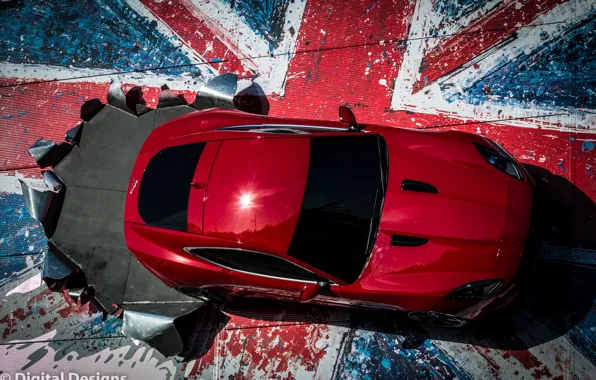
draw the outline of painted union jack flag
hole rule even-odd
[[[39,0],[31,0],[0,10],[4,36],[0,41],[0,71],[2,79],[2,128],[10,142],[0,148],[0,168],[23,168],[33,164],[25,153],[27,146],[42,136],[56,137],[77,121],[80,103],[92,97],[103,97],[111,79],[118,78],[125,86],[142,85],[149,104],[155,103],[159,86],[166,83],[170,88],[191,94],[213,75],[235,72],[241,77],[240,90],[254,82],[268,95],[271,115],[311,118],[336,119],[337,105],[348,104],[362,121],[416,128],[454,128],[486,134],[506,145],[519,159],[530,161],[571,179],[590,196],[595,198],[593,134],[596,130],[596,64],[594,55],[596,12],[593,0],[384,0],[346,3],[317,0],[85,0],[72,4]]]
[[[472,378],[561,377],[594,378],[596,360],[593,297],[582,300],[583,293],[570,291],[571,304],[584,306],[582,321],[561,331],[550,329],[558,320],[539,320],[533,312],[550,305],[529,305],[504,323],[526,332],[524,336],[459,337],[456,333],[438,336],[432,328],[410,334],[398,326],[389,333],[347,327],[338,323],[318,324],[234,316],[205,356],[187,363],[165,358],[120,336],[118,319],[87,315],[88,310],[68,298],[40,291],[41,273],[33,274],[40,262],[46,242],[41,227],[27,217],[13,174],[32,176],[39,174],[26,150],[40,138],[62,141],[64,132],[79,122],[81,104],[94,97],[104,101],[112,80],[122,83],[125,90],[142,85],[147,105],[155,107],[162,84],[192,101],[195,92],[211,77],[231,72],[240,75],[239,92],[256,83],[269,100],[269,115],[336,120],[339,104],[352,108],[360,122],[426,129],[455,129],[486,135],[503,145],[521,161],[552,172],[551,182],[559,184],[562,177],[574,184],[587,204],[596,200],[595,151],[596,115],[596,0],[377,0],[355,1],[304,0],[81,0],[75,1],[29,0],[0,3],[0,173],[0,199],[0,275],[2,347],[3,371],[38,373],[51,367],[63,370],[110,368],[150,379],[172,373],[175,378],[211,377],[286,378]],[[594,251],[575,247],[566,250],[552,249],[551,259],[574,261],[577,278],[569,288],[593,289]],[[593,231],[594,216],[581,222],[581,228]],[[350,320],[348,311],[334,316],[336,320]],[[551,269],[552,279],[563,274],[559,268]],[[280,314],[298,315],[291,307]]]

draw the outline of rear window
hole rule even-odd
[[[140,215],[146,224],[159,227],[183,231],[187,231],[187,219],[188,205],[192,179],[202,152],[206,143],[195,143],[163,149],[152,158],[145,169],[141,182],[139,191],[138,206]]]
[[[358,278],[366,263],[374,244],[379,222],[383,199],[386,176],[386,146],[381,136],[360,134],[352,136],[311,137],[309,168],[305,192],[301,210],[295,231],[287,254],[351,284]]]

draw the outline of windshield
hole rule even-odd
[[[353,135],[311,138],[309,167],[305,192],[297,225],[287,254],[292,256],[348,283],[354,282],[360,275],[370,255],[377,232],[386,185],[387,164],[385,143],[381,136],[360,134]]]
[[[187,217],[188,211],[188,205],[192,180],[205,143],[196,143],[167,148],[163,149],[152,158],[145,169],[140,185],[138,203],[139,214],[148,225],[183,231],[187,231],[188,227]]]

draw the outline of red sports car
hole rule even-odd
[[[277,118],[250,114],[234,110],[215,109],[192,113],[164,124],[151,133],[139,153],[130,181],[125,210],[125,235],[127,245],[141,263],[166,284],[194,297],[219,301],[236,297],[257,297],[408,311],[410,318],[452,326],[461,325],[507,303],[517,293],[517,282],[531,222],[534,185],[525,169],[499,145],[485,137],[456,131],[424,131],[372,125],[359,126],[350,110],[341,106],[339,122]]]

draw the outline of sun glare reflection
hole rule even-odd
[[[243,210],[252,206],[253,196],[252,194],[248,193],[241,195],[240,200],[240,206]]]

